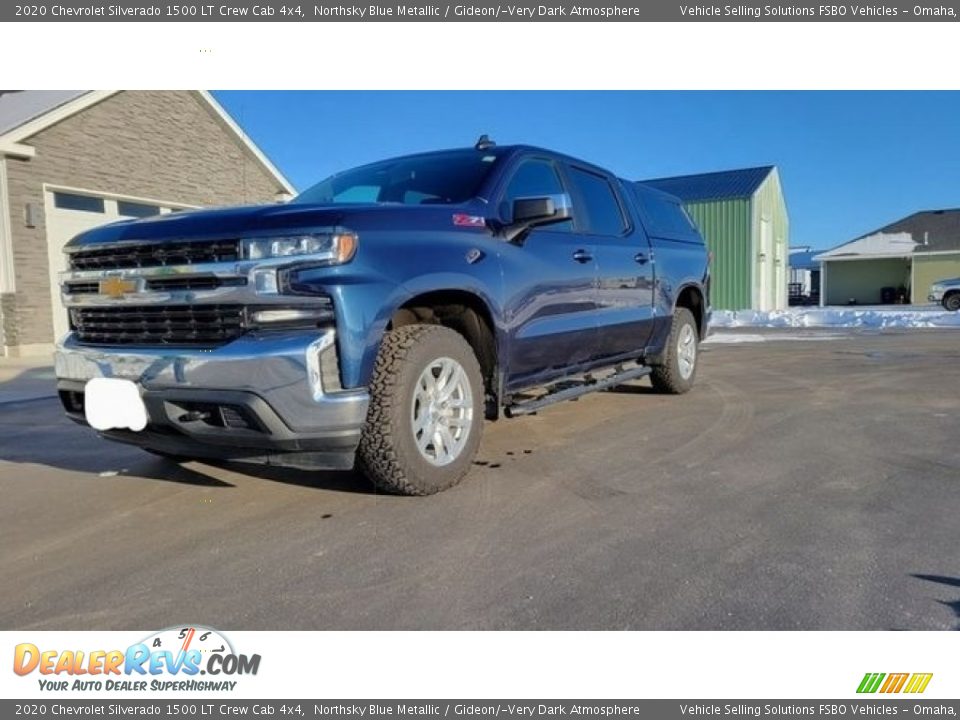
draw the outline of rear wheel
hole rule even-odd
[[[949,311],[956,311],[960,310],[960,292],[954,292],[944,296],[942,303],[945,309]]]
[[[694,384],[699,354],[699,340],[696,322],[691,312],[686,308],[677,308],[674,313],[671,330],[662,364],[654,367],[651,376],[652,385],[659,392],[679,394],[688,392]]]
[[[409,495],[428,495],[456,485],[469,469],[481,440],[484,412],[484,388],[479,364],[471,347],[460,334],[444,326],[415,324],[395,329],[385,335],[378,355],[370,388],[370,404],[358,451],[358,460],[365,473],[380,489]]]

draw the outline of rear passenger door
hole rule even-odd
[[[593,169],[570,164],[567,170],[576,205],[582,210],[580,218],[587,236],[594,247],[598,278],[596,319],[598,327],[596,350],[598,358],[603,359],[641,353],[652,334],[654,314],[654,276],[651,250],[646,234],[633,216],[616,179]]]
[[[500,258],[506,292],[504,307],[509,336],[507,379],[508,389],[513,390],[545,382],[564,374],[570,366],[588,362],[595,346],[596,310],[594,249],[590,239],[575,232],[576,216],[570,220],[533,229],[518,243],[504,243]],[[498,201],[500,217],[507,218],[514,199],[569,194],[556,163],[548,157],[526,156],[509,172]]]

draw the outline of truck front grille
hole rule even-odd
[[[198,275],[194,276],[179,276],[152,278],[146,280],[146,289],[150,291],[186,291],[211,290],[223,287],[238,287],[247,285],[247,279],[243,277],[229,277],[223,278],[211,275]]]
[[[80,343],[91,345],[171,346],[214,347],[234,340],[244,332],[245,307],[234,305],[189,305],[82,307],[70,309],[70,321]]]
[[[232,262],[240,259],[239,240],[218,240],[216,241],[190,242],[142,243],[130,245],[109,245],[70,253],[69,261],[71,270],[91,270],[137,268],[224,262]]]

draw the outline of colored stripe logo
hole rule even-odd
[[[859,694],[886,693],[910,693],[915,694],[924,692],[933,677],[933,673],[871,673],[867,672],[864,676],[856,691]]]

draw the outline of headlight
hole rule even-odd
[[[940,284],[933,284],[931,287],[931,292],[941,292],[944,288],[944,286]]]
[[[246,239],[242,241],[243,257],[247,259],[267,259],[289,257],[309,256],[313,259],[332,264],[340,264],[348,262],[356,252],[358,239],[354,233],[344,232],[325,234],[310,234],[276,237]]]

